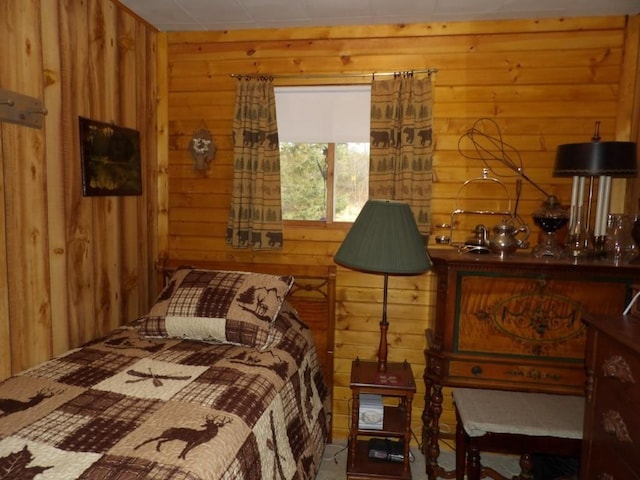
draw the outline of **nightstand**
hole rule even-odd
[[[352,393],[351,418],[347,465],[347,479],[411,479],[409,456],[411,435],[411,406],[416,387],[411,367],[406,361],[402,363],[389,362],[385,373],[377,372],[377,362],[357,360],[352,361],[350,386]],[[359,427],[360,394],[374,394],[381,395],[385,401],[382,429],[370,429]],[[403,445],[403,461],[394,461],[369,458],[369,441],[372,437],[400,441]],[[394,403],[393,398],[397,399],[397,405],[388,403]]]

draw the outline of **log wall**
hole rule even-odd
[[[275,85],[334,84],[371,82],[371,73],[435,68],[434,177],[433,224],[449,222],[462,183],[481,174],[481,162],[464,158],[458,151],[458,141],[477,119],[485,117],[497,121],[505,141],[519,152],[526,173],[543,188],[569,204],[570,181],[551,176],[557,144],[590,141],[596,120],[600,120],[602,140],[633,140],[638,138],[638,45],[639,17],[607,17],[456,23],[210,32],[180,32],[167,34],[167,74],[169,135],[167,253],[171,258],[329,264],[349,225],[285,223],[285,246],[279,254],[231,250],[225,243],[225,230],[232,183],[232,155],[231,132],[236,81],[230,74],[273,74]],[[334,438],[347,436],[350,362],[354,358],[375,359],[382,297],[382,277],[338,269],[338,293],[334,395]],[[415,277],[390,278],[389,317],[390,361],[410,360],[419,385],[413,413],[413,432],[420,433],[424,388],[424,330],[432,324],[434,309],[434,277],[430,273]],[[208,172],[194,171],[187,147],[194,130],[210,128],[219,150]],[[614,181],[613,209],[630,211],[637,189],[634,182]],[[518,211],[527,220],[544,199],[534,187],[524,183]],[[514,196],[515,178],[502,179]],[[444,423],[453,426],[451,411],[445,412]]]
[[[147,310],[156,287],[152,270],[157,253],[157,169],[158,147],[156,131],[157,111],[156,30],[110,0],[5,0],[0,3],[0,87],[41,99],[48,112],[41,129],[0,122],[0,307],[0,379],[16,373],[103,334]],[[144,194],[130,197],[83,197],[78,127],[78,115],[140,130]]]

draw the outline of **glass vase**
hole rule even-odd
[[[633,239],[631,235],[632,226],[631,219],[628,215],[622,214],[609,214],[607,222],[607,231],[604,244],[604,250],[605,258],[617,264],[621,262],[629,261],[635,254],[635,247]]]
[[[580,257],[585,256],[588,254],[590,246],[590,238],[584,222],[583,213],[583,205],[572,206],[572,222],[569,228],[565,245],[565,250],[568,257]]]

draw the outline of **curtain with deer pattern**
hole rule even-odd
[[[233,133],[233,152],[234,172],[232,196],[227,231],[227,241],[233,248],[268,249],[281,249],[283,245],[282,215],[280,185],[280,160],[276,116],[275,97],[272,79],[240,77],[237,86]]]
[[[404,201],[410,205],[421,233],[425,234],[429,233],[432,190],[433,118],[433,99],[431,74],[426,78],[417,78],[411,73],[395,74],[393,79],[379,80],[374,78],[372,83],[371,102],[371,132],[369,194],[370,198]]]

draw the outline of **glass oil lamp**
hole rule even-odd
[[[543,203],[540,209],[533,213],[532,217],[535,225],[539,227],[543,232],[543,237],[541,242],[532,249],[532,254],[537,258],[545,256],[551,256],[555,258],[561,258],[563,253],[563,246],[558,242],[557,235],[557,231],[567,224],[570,216],[568,211],[561,206],[556,196],[550,195]]]

